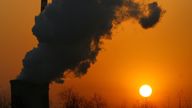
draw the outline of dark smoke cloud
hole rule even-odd
[[[96,62],[96,58],[100,50],[101,50],[100,45],[102,39],[111,37],[111,30],[115,24],[119,24],[124,21],[132,18],[136,19],[140,23],[143,28],[147,28],[152,27],[159,21],[162,11],[156,2],[146,5],[149,14],[145,15],[142,9],[143,5],[140,4],[131,0],[54,0],[52,4],[48,5],[46,9],[35,18],[35,24],[32,30],[34,34],[39,42],[38,47],[27,53],[23,62],[24,66],[21,73],[18,77],[18,79],[23,80],[28,80],[40,83],[48,82],[48,83],[52,81],[61,82],[64,80],[63,75],[66,71],[70,71],[74,72],[76,76],[81,76],[85,74],[91,65]]]
[[[157,3],[156,2],[148,4],[149,11],[149,15],[147,16],[141,17],[141,18],[139,22],[142,26],[144,28],[148,28],[153,27],[156,23],[157,22],[160,20],[160,17],[162,13],[162,10],[159,8]]]

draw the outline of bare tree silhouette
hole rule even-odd
[[[86,99],[85,97],[81,96],[76,92],[75,92],[70,88],[65,90],[59,94],[60,98],[60,100],[62,108],[107,108],[107,104],[106,102],[100,95],[94,94],[92,98],[90,99]]]
[[[64,91],[60,93],[61,102],[62,106],[62,108],[81,108],[82,104],[83,102],[84,104],[83,100],[84,101],[82,97],[81,97],[75,92],[71,89],[68,89],[64,90]]]
[[[123,108],[128,108],[128,106],[127,102],[123,102],[120,107]],[[138,108],[135,106],[133,106],[133,108]]]
[[[0,108],[10,108],[10,103],[8,99],[6,97],[2,92],[1,90],[0,92]]]
[[[88,106],[87,104],[88,108],[107,108],[107,102],[103,99],[105,98],[103,98],[99,95],[98,94],[94,94],[92,98],[88,101]]]

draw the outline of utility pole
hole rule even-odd
[[[168,96],[167,101],[167,108],[170,108],[170,98]]]
[[[182,108],[182,99],[183,91],[181,90],[178,94],[178,99],[179,97],[178,102],[179,100],[178,104],[179,106],[177,107]]]
[[[148,97],[144,98],[144,108],[148,108],[148,102],[147,98]]]
[[[41,12],[44,10],[48,3],[48,0],[41,0]]]

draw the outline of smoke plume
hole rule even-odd
[[[96,58],[101,48],[100,49],[101,39],[111,38],[111,30],[113,26],[118,24],[131,18],[137,20],[142,27],[146,29],[154,26],[160,19],[162,11],[157,2],[146,4],[142,4],[138,2],[131,0],[55,0],[45,8],[46,9],[35,18],[35,24],[32,30],[37,39],[39,43],[37,48],[34,49],[27,53],[23,61],[23,68],[20,75],[19,74],[18,79],[23,80],[27,80],[40,83],[48,82],[49,83],[53,81],[60,82],[64,81],[63,74],[67,71],[75,72],[73,73],[78,77],[85,74],[90,66],[96,62]]]

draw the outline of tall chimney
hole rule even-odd
[[[49,108],[49,85],[48,83],[40,84],[33,83],[28,81],[18,80],[12,80],[10,81],[11,87],[11,104],[12,108]]]
[[[47,5],[48,1],[49,0],[41,0],[41,12],[44,10]]]

